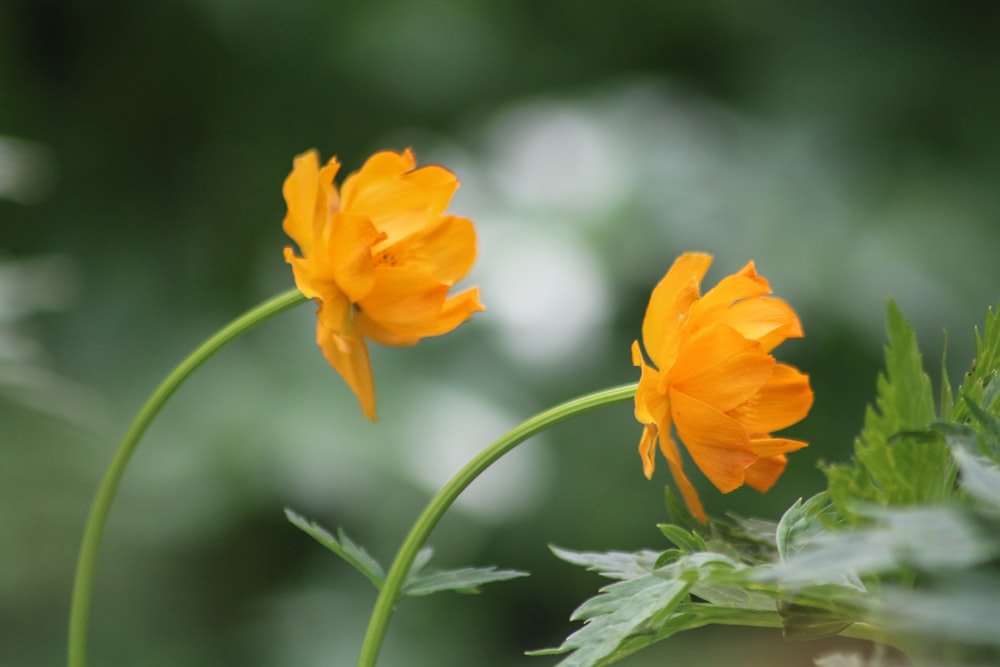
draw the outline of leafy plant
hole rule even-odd
[[[913,331],[890,300],[887,310],[886,372],[878,377],[876,405],[869,407],[850,462],[823,466],[829,487],[808,500],[794,502],[777,524],[735,517],[699,524],[668,490],[668,507],[676,523],[659,527],[672,546],[659,551],[592,553],[552,548],[557,557],[616,581],[578,607],[571,618],[585,623],[557,648],[534,651],[534,655],[564,654],[562,667],[604,666],[679,632],[711,624],[781,627],[788,639],[812,639],[836,634],[873,640],[902,649],[916,664],[983,665],[1000,661],[1000,633],[996,632],[1000,595],[1000,374],[1000,318],[989,312],[982,336],[977,333],[977,356],[955,399],[945,379],[939,414]],[[870,658],[852,654],[821,656],[816,665],[893,665],[885,651],[876,651]]]

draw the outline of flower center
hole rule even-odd
[[[376,266],[382,265],[395,266],[397,265],[397,258],[390,248],[376,253],[373,259]]]

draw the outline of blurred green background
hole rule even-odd
[[[104,542],[92,617],[91,654],[94,665],[219,665],[304,667],[353,664],[374,598],[367,582],[284,520],[283,506],[347,532],[387,563],[422,503],[470,454],[530,415],[568,397],[637,378],[628,354],[650,290],[679,252],[698,249],[717,256],[708,285],[751,259],[802,315],[808,338],[786,344],[778,356],[811,373],[817,397],[811,416],[787,434],[811,440],[767,497],[746,489],[722,497],[698,479],[708,510],[776,519],[789,503],[822,488],[816,461],[846,459],[880,366],[884,301],[891,294],[917,329],[934,375],[947,328],[949,369],[956,378],[972,356],[972,327],[999,298],[1000,43],[994,38],[1000,7],[989,3],[662,2],[464,1],[304,2],[7,0],[0,13],[0,665],[57,665],[63,660],[72,571],[89,501],[128,421],[166,372],[211,332],[253,304],[293,284],[283,258],[281,183],[295,154],[314,146],[354,171],[373,150],[413,146],[421,162],[444,162],[464,183],[451,209],[478,222],[481,257],[468,282],[480,285],[488,310],[453,334],[411,348],[373,351],[381,423],[372,427],[313,344],[313,307],[304,306],[265,325],[228,348],[190,381],[152,427],[125,478]],[[546,545],[595,550],[663,547],[665,466],[647,483],[634,450],[641,431],[624,404],[562,425],[513,453],[477,482],[432,536],[439,566],[492,565],[530,570],[533,577],[488,587],[480,597],[446,595],[404,602],[392,622],[381,665],[554,665],[522,651],[558,644],[574,627],[567,616],[603,582],[553,558]],[[775,632],[723,628],[682,635],[621,664],[804,665],[837,643],[788,644]]]

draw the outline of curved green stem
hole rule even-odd
[[[93,582],[100,542],[109,512],[126,467],[142,435],[168,399],[193,372],[225,345],[256,325],[307,300],[297,289],[292,289],[263,302],[234,320],[203,343],[168,375],[143,406],[125,434],[113,459],[102,480],[90,510],[78,558],[73,590],[69,624],[68,667],[86,667],[87,633]]]
[[[526,439],[561,421],[596,408],[628,400],[634,396],[638,384],[633,383],[582,396],[554,407],[531,418],[507,433],[480,452],[448,482],[435,495],[415,523],[400,548],[379,593],[363,643],[359,660],[358,667],[374,667],[389,620],[416,555],[439,520],[466,487],[493,463]]]

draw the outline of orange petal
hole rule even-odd
[[[719,321],[727,323],[744,336],[760,342],[766,352],[770,351],[789,338],[801,338],[804,334],[798,316],[785,301],[772,297],[759,297],[746,299],[735,303],[719,316]]]
[[[721,492],[727,493],[744,484],[744,470],[758,458],[750,449],[749,438],[745,429],[737,421],[708,405],[672,388],[669,394],[671,414],[678,434],[696,464]]]
[[[376,407],[374,385],[368,353],[364,339],[360,336],[336,332],[327,328],[318,319],[317,326],[317,341],[327,361],[343,378],[356,395],[366,417],[374,422],[376,418]]]
[[[667,460],[671,473],[680,492],[687,506],[694,516],[703,523],[707,522],[707,517],[695,488],[683,471],[679,451],[673,440],[669,438],[661,438],[661,450]]]
[[[324,328],[336,333],[353,336],[352,307],[347,297],[334,286],[325,291],[319,299],[319,307],[317,311],[317,318]]]
[[[359,306],[369,317],[390,328],[404,327],[413,322],[423,322],[431,319],[440,312],[447,294],[448,286],[438,283],[425,274],[395,267],[378,266],[375,271],[376,284],[369,294],[359,302]]]
[[[797,440],[780,438],[764,437],[751,437],[750,442],[750,447],[753,452],[760,457],[764,458],[776,456],[798,450],[808,446],[808,442]]]
[[[302,294],[308,298],[321,298],[325,290],[323,288],[323,281],[319,280],[312,272],[313,265],[309,261],[295,255],[294,250],[290,247],[284,247],[284,253],[285,261],[292,266],[293,276],[297,287]]]
[[[714,287],[705,293],[698,305],[697,309],[707,311],[719,308],[727,308],[737,301],[772,293],[767,281],[762,276],[758,276],[755,272],[748,274],[744,271],[724,278]]]
[[[331,184],[339,166],[336,158],[332,158],[324,168],[320,170],[318,153],[313,149],[296,157],[293,161],[293,170],[283,183],[283,194],[287,207],[287,213],[283,222],[283,228],[286,234],[295,241],[304,256],[311,256],[314,241],[331,208],[337,206],[336,191]]]
[[[633,342],[631,349],[632,359],[633,366],[638,367],[643,366],[645,361],[641,351],[640,343],[637,340]]]
[[[385,241],[376,245],[375,250],[378,262],[425,273],[441,283],[452,285],[467,274],[476,260],[476,233],[471,221],[461,217],[445,216],[432,223],[426,228],[412,234],[392,244]]]
[[[633,359],[638,358],[641,369],[641,374],[634,400],[635,404],[635,417],[641,423],[645,424],[656,423],[662,432],[669,434],[671,426],[671,420],[668,401],[666,393],[659,391],[659,373],[652,367],[644,363],[639,355],[638,342],[633,342]]]
[[[651,478],[655,470],[655,458],[656,444],[658,436],[658,430],[655,423],[649,423],[644,427],[643,432],[638,448],[643,468],[643,472],[647,480]]]
[[[760,458],[745,470],[745,479],[747,484],[756,490],[762,493],[766,492],[772,487],[784,470],[787,463],[787,457],[783,455]]]
[[[671,386],[685,395],[711,406],[719,412],[727,412],[756,395],[760,389],[771,377],[776,363],[774,358],[764,352],[756,341],[748,340],[727,325],[715,324],[703,329],[691,339],[683,343],[670,375]]]
[[[652,362],[663,371],[671,365],[682,318],[699,295],[699,284],[712,262],[711,256],[703,253],[685,253],[676,259],[666,274],[652,291],[642,325],[642,337],[643,345]]]
[[[809,377],[788,364],[776,364],[770,379],[760,387],[759,391],[745,406],[741,406],[733,415],[752,433],[768,433],[786,428],[804,418],[808,413],[812,405],[814,396],[809,384]]]
[[[372,246],[383,237],[366,217],[345,213],[335,213],[316,247],[317,253],[328,266],[333,278],[342,291],[347,294],[352,302],[358,302],[373,289],[375,281],[374,270],[375,266],[372,256]]]
[[[450,332],[466,321],[470,319],[474,313],[485,309],[479,301],[479,288],[470,288],[446,299],[438,314],[426,320],[410,320],[402,322],[379,322],[385,330],[403,337],[414,336],[418,338],[442,335]]]
[[[386,151],[380,151],[369,157],[358,171],[352,173],[345,178],[341,190],[343,209],[352,209],[367,198],[376,196],[379,189],[396,180],[404,174],[414,169],[416,164],[412,151],[407,148],[404,152]]]
[[[342,188],[342,209],[368,216],[379,229],[389,234],[390,242],[394,242],[427,226],[445,211],[458,186],[457,178],[450,171],[439,166],[430,166],[414,169],[415,163],[412,153],[408,149],[402,154],[386,151],[372,156],[359,171],[346,178]]]
[[[417,335],[400,333],[390,330],[370,317],[362,309],[355,313],[355,324],[360,335],[367,339],[386,346],[397,347],[413,346],[419,342],[421,337]]]
[[[434,321],[425,325],[425,336],[441,335],[449,332],[472,317],[473,313],[486,310],[480,301],[480,294],[477,286],[458,293],[446,299],[444,306]]]

